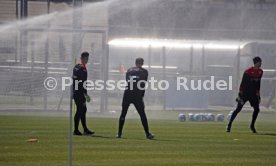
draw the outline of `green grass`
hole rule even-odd
[[[107,166],[116,165],[120,166],[161,165],[167,166],[180,165],[212,165],[224,166],[228,165],[251,166],[276,166],[276,117],[275,113],[261,114],[257,122],[257,128],[260,134],[251,134],[248,128],[251,113],[241,113],[234,124],[232,133],[225,133],[226,122],[179,122],[175,120],[166,120],[150,119],[149,122],[151,131],[156,135],[156,140],[146,140],[139,119],[127,119],[124,130],[123,139],[116,139],[117,119],[113,118],[88,118],[88,125],[96,131],[96,136],[73,136],[73,165],[85,166],[83,165]],[[0,115],[0,166],[29,166],[69,165],[69,152],[68,117],[30,116]],[[40,140],[36,143],[29,143],[25,141],[30,137],[35,137]]]

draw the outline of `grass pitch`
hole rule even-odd
[[[233,125],[232,133],[225,133],[226,122],[179,122],[176,120],[167,120],[149,119],[150,129],[156,135],[156,140],[146,140],[143,131],[142,126],[139,119],[127,119],[124,130],[123,139],[115,139],[118,122],[118,118],[88,118],[88,126],[97,132],[94,136],[73,136],[73,165],[81,166],[90,165],[100,166],[104,165],[109,166],[113,165],[118,166],[164,165],[168,166],[179,165],[206,165],[231,166],[235,165],[244,166],[276,166],[276,117],[275,113],[260,114],[256,127],[260,134],[252,134],[248,128],[251,117],[251,113],[240,113],[237,120]],[[68,117],[30,116],[6,115],[0,115],[0,166],[30,166],[69,165],[69,146]],[[39,142],[26,142],[30,138],[37,138]]]

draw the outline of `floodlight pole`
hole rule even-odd
[[[72,61],[73,63],[76,59],[77,54],[79,54],[81,47],[80,35],[79,34],[75,34],[74,31],[79,32],[82,28],[82,13],[79,9],[75,9],[78,7],[82,7],[83,0],[72,0],[72,4],[74,9],[72,17],[72,21],[73,35],[72,40],[73,38],[72,47]],[[69,166],[72,166],[73,155],[72,152],[73,151],[72,146],[72,136],[73,114],[72,116],[73,112],[73,86],[71,87],[70,96],[70,103],[69,128]]]

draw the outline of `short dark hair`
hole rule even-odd
[[[258,56],[257,56],[253,58],[253,63],[255,64],[259,62],[262,62],[262,59]]]
[[[82,52],[81,54],[81,58],[88,57],[89,57],[89,53],[87,52]]]
[[[135,64],[138,65],[143,65],[144,61],[144,59],[140,57],[138,58],[136,58]]]

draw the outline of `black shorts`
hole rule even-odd
[[[254,107],[259,106],[259,97],[256,95],[244,95],[240,97],[243,101],[244,105],[248,100],[250,104],[253,108]]]
[[[84,94],[82,93],[76,93],[73,95],[74,101],[75,99],[76,104],[81,104],[85,103],[86,100]]]
[[[140,108],[144,109],[144,103],[142,94],[129,91],[125,91],[124,94],[123,98],[122,105],[124,108],[129,108],[127,107],[131,104],[134,104],[136,108],[138,106]]]

